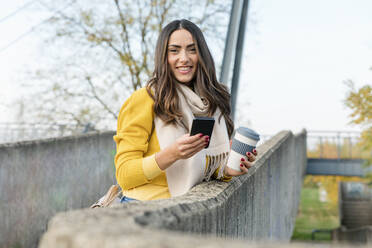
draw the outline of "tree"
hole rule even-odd
[[[218,54],[222,57],[223,46],[229,17],[230,1],[196,0],[183,1],[179,0],[120,0],[103,1],[95,0],[47,1],[38,1],[54,14],[40,30],[40,34],[47,36],[44,49],[44,54],[38,62],[40,66],[37,70],[30,73],[26,86],[37,86],[34,94],[28,99],[24,105],[22,117],[23,121],[31,119],[46,122],[72,122],[79,126],[90,123],[99,129],[107,128],[114,129],[116,120],[121,104],[130,95],[132,91],[144,86],[152,72],[155,42],[161,29],[165,24],[174,19],[186,18],[196,23],[201,27],[214,54]]]
[[[371,166],[372,162],[372,86],[367,84],[359,89],[355,89],[354,83],[350,80],[346,82],[349,89],[345,102],[346,106],[352,110],[350,117],[352,118],[351,124],[352,123],[362,126],[363,130],[361,136],[361,140],[360,145],[364,151],[369,152],[369,157],[368,162]]]

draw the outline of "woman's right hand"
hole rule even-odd
[[[189,134],[185,134],[176,140],[176,142],[172,145],[173,151],[176,156],[176,160],[182,159],[186,159],[191,157],[201,150],[208,144],[209,140],[209,136],[201,134],[198,134],[191,136]]]
[[[155,155],[155,159],[160,169],[164,170],[179,159],[186,159],[191,157],[204,148],[208,144],[209,140],[209,136],[204,135],[202,134],[198,134],[191,136],[189,134],[185,134],[179,138],[171,145],[162,150]]]

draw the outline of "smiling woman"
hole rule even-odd
[[[226,165],[230,147],[229,140],[233,131],[233,123],[230,117],[230,96],[225,86],[217,82],[214,62],[201,30],[192,22],[185,20],[176,20],[164,27],[158,39],[155,54],[155,70],[146,87],[134,92],[122,107],[118,119],[117,133],[114,137],[117,147],[117,153],[115,158],[116,174],[117,180],[123,191],[123,199],[149,200],[167,198],[184,194],[195,185],[201,182],[216,179],[227,181],[233,176],[245,174],[255,159],[256,151],[242,158],[239,171],[230,169]],[[212,135],[213,139],[206,135],[201,133],[190,135],[191,125],[195,117],[210,117],[215,119]]]
[[[184,29],[179,29],[181,30],[174,31],[170,37],[169,41],[168,50],[168,55],[167,59],[173,75],[179,82],[187,84],[191,83],[191,82],[194,77],[197,66],[198,61],[198,57],[192,35],[188,31]]]

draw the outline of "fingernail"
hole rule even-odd
[[[245,159],[243,158],[241,158],[241,161],[245,161]]]
[[[256,149],[254,149],[253,152],[256,153]]]
[[[251,153],[250,152],[246,153],[249,155],[247,156],[251,156]]]
[[[244,167],[242,166],[244,165],[240,164],[241,167]]]
[[[199,137],[203,137],[204,136],[201,132],[201,134],[199,134]]]

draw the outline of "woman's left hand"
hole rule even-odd
[[[252,163],[256,160],[257,152],[257,151],[255,148],[252,152],[248,152],[246,153],[246,157],[243,157],[241,158],[240,171],[239,171],[232,169],[227,166],[225,166],[224,172],[225,176],[231,177],[232,176],[239,176],[248,173],[248,170],[251,166],[252,168]]]

